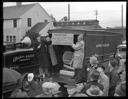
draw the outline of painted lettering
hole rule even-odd
[[[109,44],[98,44],[97,43],[96,48],[105,47],[109,47],[111,45]]]

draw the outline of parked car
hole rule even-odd
[[[16,89],[17,86],[18,88],[17,84],[18,86],[18,81],[21,77],[22,75],[18,72],[12,69],[8,68],[4,68],[2,69],[3,71],[2,84],[2,94],[4,98],[9,97],[10,97],[11,93]]]
[[[126,58],[126,41],[123,41],[122,44],[121,44],[117,46],[117,50],[116,55],[120,57],[121,58]]]

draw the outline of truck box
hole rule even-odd
[[[85,54],[83,64],[83,72],[82,76],[85,77],[82,79],[86,79],[83,81],[86,81],[87,77],[87,70],[86,72],[87,65],[89,61],[89,57],[90,57],[95,54],[99,56],[98,58],[99,58],[100,63],[103,63],[109,60],[110,56],[115,54],[117,46],[122,42],[122,40],[123,36],[121,34],[117,33],[108,32],[103,30],[91,30],[75,29],[71,29],[61,28],[59,29],[53,29],[48,31],[48,32],[52,39],[52,44],[55,49],[56,54],[58,63],[58,66],[60,66],[60,70],[63,69],[63,65],[64,66],[62,58],[65,51],[73,51],[72,47],[71,47],[74,42],[75,44],[77,40],[77,36],[80,34],[83,34],[84,36],[85,48],[84,52]]]
[[[65,34],[69,34],[73,35],[73,43],[75,43],[78,35],[80,34],[84,34],[85,50],[85,59],[87,59],[92,55],[97,54],[99,57],[101,62],[107,61],[109,58],[109,56],[115,54],[117,46],[122,43],[122,37],[123,37],[122,35],[118,33],[114,33],[102,30],[84,30],[80,29],[82,30],[74,29],[65,29],[61,28],[63,29],[58,29],[48,30],[49,34],[53,35],[58,33],[61,37],[60,41],[59,40],[55,42],[63,42],[60,44],[58,44],[59,46],[61,45],[66,46],[65,43],[66,42],[61,40],[66,40],[67,42],[67,39],[62,39],[61,33],[62,35]],[[57,44],[53,44],[53,45],[57,46]],[[52,41],[54,39],[53,37]],[[69,46],[71,46],[70,43]]]

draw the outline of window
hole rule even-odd
[[[27,19],[28,25],[28,27],[31,27],[31,18],[29,18]]]
[[[83,24],[86,24],[86,22],[83,22]]]
[[[86,24],[89,25],[89,22],[87,20]]]
[[[72,22],[72,25],[74,25],[74,22]]]
[[[49,20],[45,20],[43,21],[47,23],[48,21]]]
[[[10,42],[12,42],[12,36],[10,36]]]
[[[13,42],[16,42],[16,36],[13,36]]]
[[[13,27],[16,28],[17,26],[17,20],[15,18],[13,21]]]
[[[98,25],[98,22],[93,22],[93,24]]]
[[[6,36],[6,41],[9,42],[9,36]]]

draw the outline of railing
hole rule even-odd
[[[6,51],[15,50],[18,48],[23,49],[24,48],[28,48],[28,46],[24,44],[20,43],[15,43],[11,44],[3,45],[4,47],[3,51],[6,52]]]

